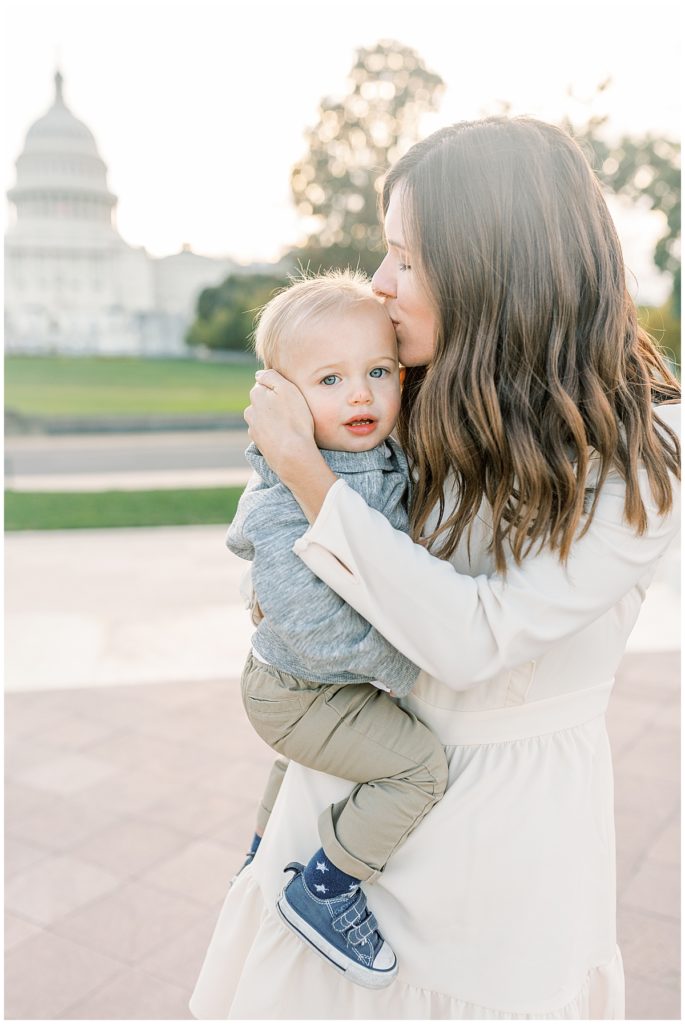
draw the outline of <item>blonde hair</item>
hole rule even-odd
[[[279,359],[284,347],[296,340],[304,324],[315,322],[330,314],[340,314],[363,301],[377,302],[373,295],[370,282],[363,272],[356,270],[330,270],[322,274],[313,276],[305,275],[292,279],[290,284],[276,294],[258,313],[253,334],[253,343],[256,354],[265,367],[278,369]]]

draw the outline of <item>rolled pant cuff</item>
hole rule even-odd
[[[381,875],[381,870],[371,867],[348,852],[340,843],[336,836],[332,813],[334,805],[330,805],[321,814],[318,820],[318,828],[323,850],[332,862],[338,869],[347,873],[363,882],[373,882]]]

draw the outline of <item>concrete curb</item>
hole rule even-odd
[[[197,431],[246,429],[242,414],[183,416],[92,417],[32,417],[23,415],[8,409],[5,414],[5,436],[28,435],[107,434],[122,434],[142,432]]]

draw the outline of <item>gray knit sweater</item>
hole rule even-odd
[[[252,561],[252,584],[264,617],[251,640],[256,653],[275,667],[303,679],[324,683],[362,683],[378,680],[402,697],[409,693],[420,670],[386,640],[379,632],[306,567],[292,549],[294,542],[305,533],[309,524],[295,498],[269,467],[254,443],[245,452],[247,461],[256,471],[242,496],[226,539],[227,546],[240,557]],[[397,443],[391,438],[371,451],[355,453],[322,450],[322,456],[333,471],[362,496],[369,506],[383,514],[397,530],[408,530],[407,504],[411,480],[405,456]]]

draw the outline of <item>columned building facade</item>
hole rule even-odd
[[[128,246],[116,228],[117,198],[108,187],[106,167],[91,130],[70,111],[64,100],[62,74],[55,73],[55,96],[51,108],[29,128],[23,149],[16,162],[16,183],[8,193],[12,217],[5,239],[5,345],[9,352],[81,354],[180,355],[186,351],[184,333],[193,316],[196,298],[202,288],[219,283],[229,272],[242,270],[234,261],[209,258],[193,253],[187,245],[179,254],[160,259],[152,258],[143,247]]]

